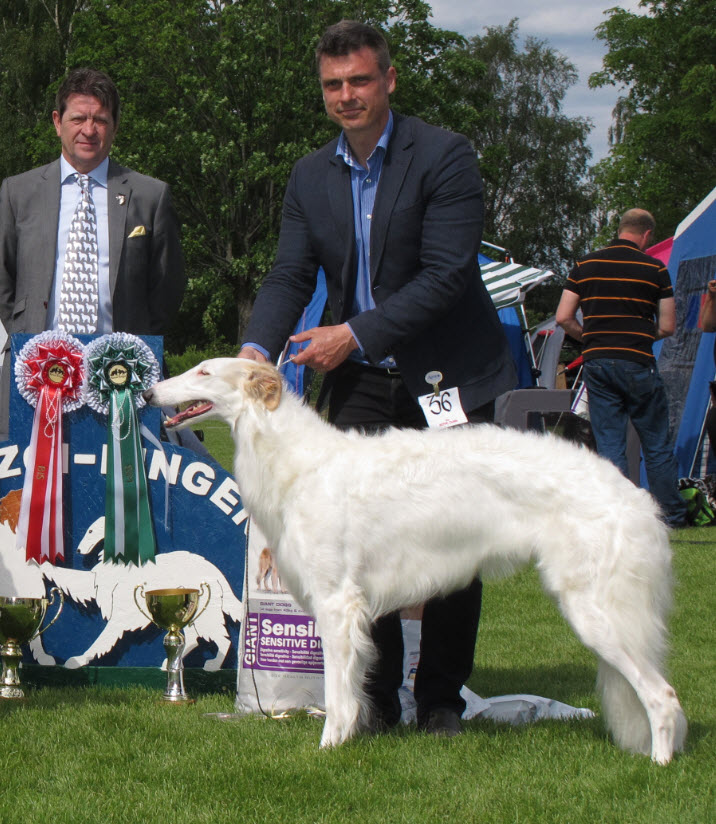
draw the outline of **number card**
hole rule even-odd
[[[452,388],[429,393],[418,398],[424,415],[430,428],[445,428],[467,423],[467,418],[461,405],[458,388]]]

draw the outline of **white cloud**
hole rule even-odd
[[[594,29],[605,20],[604,9],[615,5],[605,6],[601,3],[574,3],[546,2],[539,11],[528,14],[520,18],[521,24],[520,28],[526,33],[535,34],[546,37],[553,35],[583,35],[587,32],[593,33]],[[622,4],[625,8],[630,4]]]
[[[432,0],[431,5],[433,11],[432,22],[435,26],[456,31],[468,37],[483,33],[486,26],[506,25],[512,18],[518,18],[520,37],[534,36],[543,41],[569,59],[579,71],[579,82],[569,91],[564,108],[566,115],[590,117],[595,125],[590,140],[595,162],[605,156],[608,150],[607,132],[611,122],[611,113],[618,97],[618,90],[612,87],[596,90],[588,89],[588,79],[590,74],[601,69],[605,48],[604,43],[595,38],[594,29],[606,19],[603,11],[616,6],[635,12],[643,12],[637,0],[618,2],[611,0],[542,0],[538,3],[532,0]]]
[[[627,2],[612,2],[606,0],[573,0],[569,3],[564,0],[540,0],[539,4],[531,0],[502,0],[498,2],[491,0],[433,0],[431,4],[434,24],[444,28],[450,28],[467,35],[480,34],[485,26],[505,25],[511,18],[519,18],[522,33],[544,37],[557,34],[562,35],[591,33],[605,18],[604,13],[607,9],[618,6],[631,11],[639,11],[638,0]]]

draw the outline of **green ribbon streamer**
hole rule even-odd
[[[155,559],[156,544],[149,502],[148,486],[142,453],[138,421],[131,388],[112,387],[108,416],[107,459],[105,517],[106,522],[104,555],[105,561],[128,564],[133,562],[138,566]]]

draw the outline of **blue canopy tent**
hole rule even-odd
[[[670,409],[670,427],[675,436],[675,447],[680,477],[701,476],[703,472],[704,421],[709,407],[709,383],[715,377],[714,356],[715,333],[702,333],[698,325],[698,316],[708,280],[716,278],[716,187],[679,225],[675,233],[668,266],[674,286],[677,315],[676,333],[655,349],[659,370],[666,387]]]

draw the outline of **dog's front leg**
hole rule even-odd
[[[367,672],[375,658],[375,649],[371,636],[367,607],[360,591],[351,586],[349,592],[343,591],[327,598],[317,622],[323,643],[326,720],[321,740],[321,747],[337,746],[353,736],[359,731],[362,712],[367,712],[368,701],[364,691]]]
[[[324,679],[326,718],[320,744],[321,748],[336,746],[341,744],[356,732],[360,706],[348,688],[346,679],[348,662],[346,637],[337,637],[333,631],[322,633],[324,668]]]

